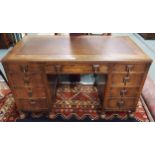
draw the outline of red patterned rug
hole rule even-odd
[[[86,85],[78,85],[76,86],[64,85],[57,89],[57,93],[56,102],[53,106],[52,109],[52,114],[53,118],[51,119],[56,119],[56,118],[61,116],[63,119],[67,120],[71,119],[73,115],[78,120],[83,120],[87,117],[88,117],[92,120],[98,120],[101,107],[99,103],[99,100],[97,90],[95,87]],[[0,82],[0,98],[1,96],[0,103],[0,121],[11,121],[9,122],[15,121],[20,118],[19,117],[18,112],[17,112],[15,104],[14,99],[10,90],[4,82]],[[144,109],[141,101],[139,100],[136,110],[134,114],[134,119],[141,122],[148,122],[149,120]],[[121,120],[126,120],[128,119],[128,115],[124,112],[115,113],[107,112],[106,115],[105,120],[110,121],[117,117]]]

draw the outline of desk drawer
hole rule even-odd
[[[128,86],[126,87],[131,86],[133,87],[140,86],[141,83],[143,78],[143,74],[133,74],[129,75],[123,74],[113,74],[112,77],[112,85],[115,86],[121,87]]]
[[[108,66],[106,65],[100,64],[102,65],[98,64],[78,64],[62,65],[56,64],[58,65],[46,65],[46,71],[47,73],[62,74],[81,74],[85,73],[83,74],[90,73],[107,73],[108,71]]]
[[[26,88],[28,89],[24,88],[18,88],[14,89],[14,92],[16,96],[16,98],[21,98],[25,99],[32,98],[43,98],[44,97],[45,98],[46,97],[45,88],[43,87],[39,88]]]
[[[110,90],[110,97],[136,97],[137,96],[139,92],[139,88],[137,87],[130,88],[126,87],[123,88],[119,87],[112,87]]]
[[[112,110],[121,111],[126,110],[124,111],[128,110],[127,111],[131,109],[134,109],[136,106],[136,101],[135,103],[136,99],[137,98],[124,98],[126,99],[122,98],[110,98],[107,103],[106,103],[104,107],[106,111],[107,110]]]
[[[43,79],[42,75],[38,73],[34,73],[26,74],[25,75],[21,74],[17,73],[19,74],[9,74],[11,78],[13,86],[18,87],[28,87],[26,86],[35,87],[42,87],[44,86]]]
[[[37,72],[41,72],[41,65],[36,63],[9,63],[8,66],[8,72],[11,73],[15,73],[13,74],[18,73],[28,73],[31,72],[29,73]]]
[[[118,73],[116,72],[121,73],[122,71],[122,73],[126,72],[135,73],[144,73],[146,69],[146,64],[115,64],[113,67],[113,72]]]
[[[19,110],[26,111],[38,111],[47,110],[48,108],[48,104],[46,99],[30,99],[32,100],[26,99],[19,99],[17,102],[17,106]]]

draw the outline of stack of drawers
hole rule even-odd
[[[48,110],[49,106],[47,100],[47,98],[45,86],[43,78],[43,74],[41,65],[36,63],[21,63],[23,64],[17,63],[10,63],[7,65],[8,71],[8,76],[10,83],[11,88],[12,86],[13,93],[16,100],[16,103],[18,110],[35,112],[39,111]]]
[[[98,89],[100,98],[103,105],[103,114],[105,110],[106,111],[128,111],[133,112],[136,108],[137,102],[139,98],[142,87],[148,71],[149,67],[147,63],[140,63],[124,64],[120,63],[112,64],[76,64],[70,65],[64,64],[58,65],[60,64],[43,64],[34,62],[28,63],[12,63],[8,62],[6,66],[8,79],[9,79],[10,87],[12,88],[18,110],[22,112],[26,111],[31,112],[49,111],[52,103],[54,103],[57,82],[56,81],[58,75],[65,74],[84,74],[91,73],[95,74],[96,80],[95,82]],[[98,82],[98,77],[100,77]]]
[[[147,65],[145,64],[114,64],[112,68],[110,81],[109,90],[108,96],[106,101],[104,104],[104,110],[107,111],[134,111],[136,107],[138,98],[139,98],[140,87],[142,84],[144,77],[144,75],[147,69],[146,70]]]

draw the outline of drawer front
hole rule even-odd
[[[117,72],[115,73],[119,72],[118,73],[124,72],[137,73],[144,73],[146,69],[146,64],[115,64],[113,67],[113,72]]]
[[[17,102],[17,106],[19,110],[26,111],[37,111],[48,110],[48,106],[47,101],[46,99],[39,99],[33,100],[23,99],[19,99]]]
[[[110,90],[110,97],[136,97],[137,96],[139,92],[139,88],[137,87],[131,88],[123,87],[125,88],[116,87],[112,87]]]
[[[43,87],[39,88],[31,88],[27,89],[23,88],[18,88],[14,89],[14,93],[16,96],[16,98],[26,99],[31,98],[45,98],[46,96],[45,88]]]
[[[73,64],[69,65],[46,65],[46,69],[45,69],[47,73],[51,73],[58,74],[56,73],[63,74],[80,74],[85,73],[83,74],[90,73],[107,73],[108,71],[108,67],[107,65],[91,64]]]
[[[41,65],[36,63],[9,63],[8,65],[8,69],[9,73],[21,73],[36,72],[41,72]]]
[[[124,98],[126,99],[122,98],[110,98],[106,104],[104,106],[105,110],[112,110],[121,111],[125,111],[123,110],[127,111],[131,109],[134,109],[136,107],[136,103],[135,100],[136,102],[135,98],[128,98],[130,99]]]
[[[143,74],[133,74],[129,75],[123,74],[113,74],[112,77],[112,85],[115,86],[123,86],[121,87],[126,86],[131,86],[133,87],[140,86],[141,82],[143,78]]]
[[[10,74],[10,76],[12,80],[13,86],[18,87],[25,87],[29,86],[34,87],[42,87],[44,86],[43,79],[42,75],[38,73],[33,73],[35,74],[29,74],[25,75],[21,74]]]

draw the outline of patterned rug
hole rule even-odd
[[[82,85],[70,86],[72,85],[63,85],[57,89],[56,102],[53,106],[52,109],[52,119],[50,119],[44,116],[35,119],[35,115],[31,114],[25,119],[20,121],[19,117],[15,104],[14,99],[10,90],[7,85],[3,82],[0,82],[0,98],[1,96],[0,103],[0,121],[6,121],[10,122],[14,121],[37,122],[44,122],[65,121],[71,121],[71,122],[75,121],[94,122],[98,121],[105,122],[134,122],[138,121],[143,122],[147,122],[149,121],[142,104],[140,99],[139,101],[133,118],[129,118],[127,114],[125,112],[121,112],[117,113],[107,112],[106,115],[105,119],[100,119],[99,115],[101,108],[99,101],[97,90],[94,86]]]

